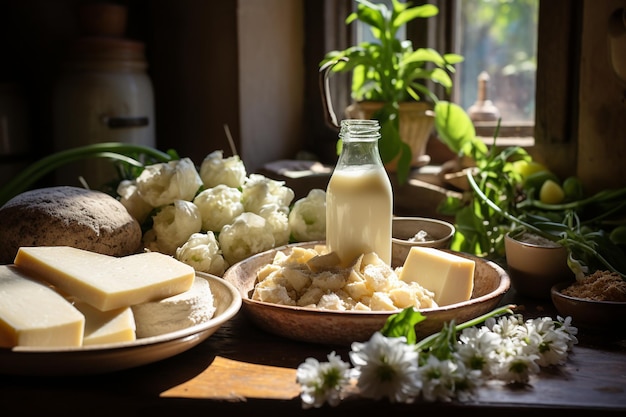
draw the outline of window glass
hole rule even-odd
[[[538,0],[457,0],[459,21],[458,32],[459,53],[465,57],[465,61],[460,65],[457,76],[459,104],[467,110],[478,99],[478,76],[484,72],[488,75],[487,88],[487,97],[497,108],[503,124],[512,124],[530,122],[534,124],[535,110],[535,92],[538,12]]]

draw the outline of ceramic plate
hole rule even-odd
[[[223,324],[236,315],[242,304],[241,296],[236,288],[222,279],[211,275],[198,272],[198,275],[208,280],[214,296],[216,311],[214,317],[206,322],[173,332],[157,336],[138,339],[134,341],[81,347],[57,348],[19,347],[11,349],[0,349],[0,374],[44,376],[42,375],[71,375],[104,373],[136,367],[171,357],[190,349],[208,338]]]

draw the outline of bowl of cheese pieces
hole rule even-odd
[[[441,330],[444,323],[454,320],[458,324],[487,313],[496,307],[510,286],[510,279],[505,270],[493,262],[471,255],[438,248],[413,248],[405,259],[394,259],[391,265],[386,264],[374,253],[362,254],[348,267],[341,267],[336,254],[328,251],[323,240],[285,245],[258,254],[232,265],[222,277],[240,292],[243,302],[242,311],[260,328],[275,335],[299,341],[330,345],[349,346],[352,342],[367,341],[376,331],[381,330],[389,316],[409,307],[416,307],[427,319],[416,325],[417,338],[422,338]]]

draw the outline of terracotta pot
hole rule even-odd
[[[430,104],[423,102],[406,102],[399,105],[399,124],[400,136],[403,141],[408,144],[411,149],[412,155],[411,167],[419,167],[429,163],[430,159],[425,153],[427,143],[434,127],[434,113]],[[371,119],[376,112],[383,106],[383,102],[356,102],[347,107],[344,114],[348,118]],[[385,165],[386,169],[392,173],[396,170],[397,162],[396,158]]]

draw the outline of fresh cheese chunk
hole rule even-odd
[[[85,317],[85,324],[83,341],[83,345],[91,345],[132,341],[136,340],[135,325],[134,316],[130,307],[124,307],[103,312],[82,301],[75,301],[74,305]]]
[[[417,282],[423,287],[434,292],[434,299],[438,306],[443,306],[469,300],[473,291],[475,261],[438,249],[426,247],[412,247],[403,265],[399,274],[400,279],[407,282]]]
[[[208,321],[213,317],[216,309],[209,282],[204,278],[196,277],[190,290],[180,294],[160,300],[140,304],[132,306],[137,328],[137,337],[141,338],[160,335],[182,329]]]
[[[38,278],[47,281],[66,293],[90,304],[100,310],[105,311],[164,298],[187,291],[192,285],[195,275],[194,268],[170,256],[157,252],[149,252],[117,258],[67,246],[41,246],[37,247],[20,247],[14,262],[20,268]]]
[[[0,347],[29,346],[47,347],[68,346],[81,346],[83,339],[84,325],[85,321],[84,316],[63,297],[46,284],[33,280],[13,265],[0,265]]]

